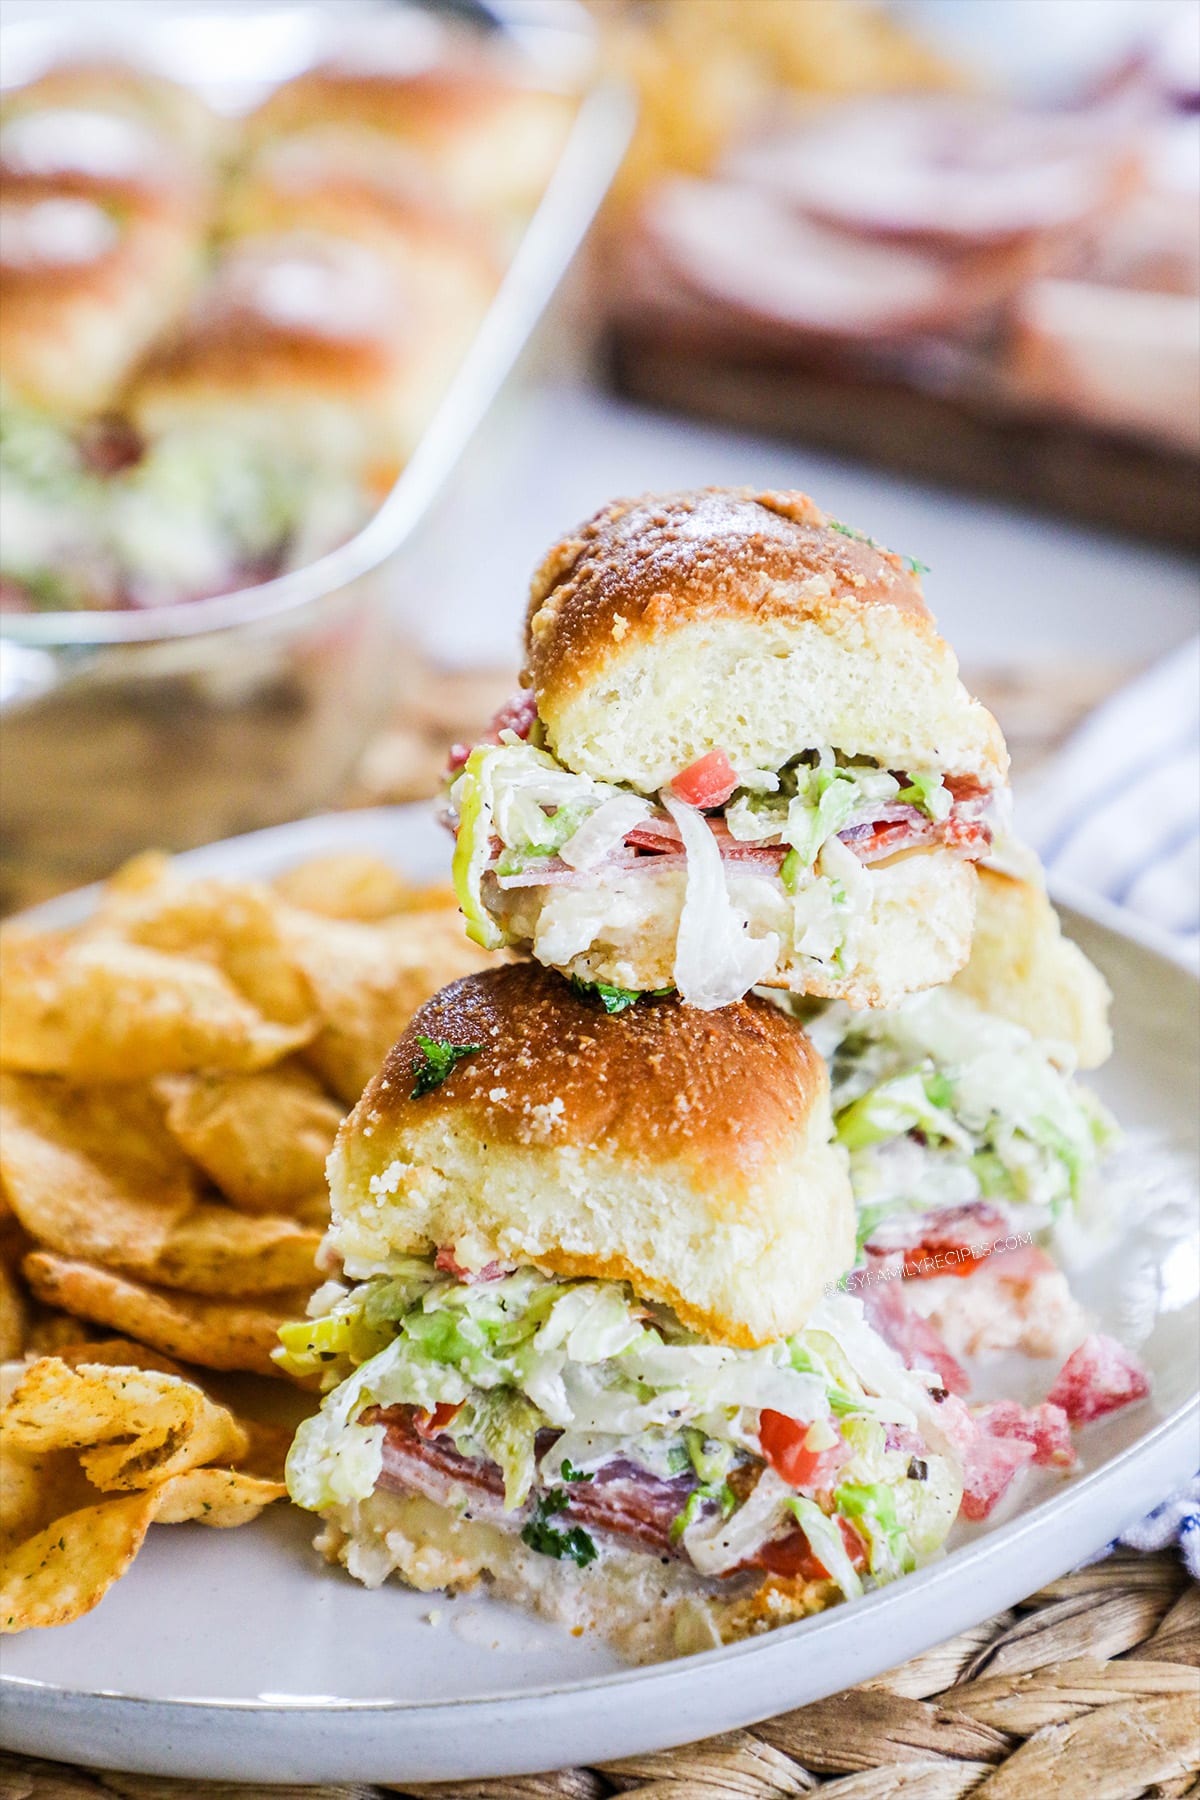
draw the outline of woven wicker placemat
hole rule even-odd
[[[641,1800],[779,1800],[817,1792],[826,1800],[1137,1800],[1183,1800],[1200,1794],[1200,1589],[1188,1581],[1176,1554],[1120,1552],[1053,1583],[1018,1606],[859,1687],[742,1730],[671,1751],[538,1776],[425,1787],[408,1783],[267,1787],[105,1773],[12,1756],[0,1758],[0,1800],[361,1800],[384,1800],[388,1794],[440,1796],[445,1800],[603,1800],[632,1792]]]

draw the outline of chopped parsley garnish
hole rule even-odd
[[[569,1504],[569,1497],[561,1488],[553,1488],[538,1496],[532,1517],[521,1532],[521,1539],[532,1550],[559,1560],[567,1557],[582,1568],[594,1561],[598,1554],[594,1543],[588,1533],[578,1526],[562,1531],[549,1522],[553,1516],[565,1510]]]
[[[568,1483],[579,1482],[592,1482],[594,1477],[593,1473],[586,1473],[574,1466],[569,1459],[564,1459],[561,1466],[561,1474],[563,1481]]]
[[[919,575],[929,572],[929,566],[918,559],[913,557],[905,556],[903,560],[911,573]]]
[[[437,1087],[445,1080],[459,1061],[484,1047],[477,1044],[457,1045],[418,1034],[417,1042],[424,1061],[415,1069],[415,1081],[410,1097],[417,1098]]]
[[[625,989],[605,982],[589,982],[577,976],[571,976],[571,986],[582,996],[593,996],[598,999],[607,1013],[611,1015],[619,1014],[635,1004],[639,999],[667,997],[675,991],[672,987],[643,991]]]

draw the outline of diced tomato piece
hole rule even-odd
[[[670,785],[673,793],[687,804],[700,808],[722,807],[738,786],[737,775],[725,750],[718,748],[707,753],[673,777]]]
[[[987,1517],[1007,1491],[1016,1475],[1035,1458],[1034,1446],[1020,1438],[992,1438],[981,1431],[964,1460],[961,1512],[967,1520],[978,1521]]]
[[[764,1546],[755,1560],[766,1571],[786,1579],[821,1580],[830,1579],[830,1573],[815,1555],[803,1531],[798,1527],[788,1535]],[[855,1569],[861,1570],[867,1565],[866,1544],[850,1520],[839,1517],[837,1523],[850,1560]]]
[[[465,1284],[471,1285],[498,1279],[506,1273],[505,1267],[502,1263],[494,1261],[489,1263],[476,1273],[464,1268],[457,1262],[454,1246],[442,1246],[436,1253],[434,1265],[439,1272],[451,1275]]]
[[[413,1425],[418,1434],[423,1437],[436,1435],[444,1431],[459,1411],[462,1403],[439,1402],[430,1412],[418,1408],[413,1415]]]
[[[1117,1341],[1103,1334],[1091,1334],[1071,1353],[1053,1384],[1048,1399],[1051,1404],[1061,1407],[1072,1424],[1078,1425],[1089,1422],[1123,1406],[1145,1397],[1150,1391],[1150,1379],[1136,1358]]]
[[[943,775],[943,784],[957,803],[983,798],[991,791],[975,775]]]
[[[785,1482],[795,1488],[825,1486],[850,1453],[839,1434],[836,1444],[822,1449],[809,1448],[806,1441],[811,1426],[767,1407],[760,1413],[759,1438],[764,1457]]]
[[[981,1430],[990,1437],[1022,1440],[1034,1446],[1034,1463],[1039,1466],[1064,1468],[1071,1467],[1077,1459],[1071,1439],[1069,1421],[1061,1406],[1048,1401],[1029,1409],[1012,1400],[1001,1400],[977,1409],[973,1417]]]

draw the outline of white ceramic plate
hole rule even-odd
[[[311,1552],[312,1519],[280,1505],[245,1530],[218,1533],[193,1525],[153,1530],[135,1564],[95,1611],[75,1624],[6,1640],[3,1659],[4,1744],[25,1752],[148,1773],[275,1782],[443,1780],[521,1773],[647,1752],[743,1725],[860,1682],[1004,1608],[1099,1550],[1200,1463],[1196,1207],[1190,1178],[1175,1205],[1131,1218],[1120,1242],[1079,1273],[1078,1288],[1109,1330],[1145,1332],[1140,1351],[1156,1381],[1153,1398],[1084,1429],[1079,1476],[1038,1475],[986,1526],[956,1530],[950,1553],[933,1566],[874,1595],[752,1642],[648,1669],[625,1669],[597,1642],[572,1638],[485,1599],[426,1597],[393,1585],[369,1593]],[[1116,1055],[1096,1084],[1127,1126],[1153,1129],[1191,1156],[1197,1128],[1197,981],[1160,946],[1133,938],[1076,904],[1066,924],[1107,975],[1115,994]],[[374,849],[421,878],[445,874],[447,844],[423,808],[314,819],[193,852],[181,861],[195,871],[267,875],[306,857],[342,848]],[[41,921],[64,924],[88,911],[86,893],[41,908]],[[1044,1393],[1051,1365],[1031,1385]]]

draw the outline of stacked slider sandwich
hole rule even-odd
[[[843,1157],[831,1143],[827,1074],[800,1027],[767,1002],[750,998],[708,1014],[667,997],[616,1014],[529,962],[497,968],[452,984],[420,1010],[343,1128],[330,1164],[334,1247],[347,1279],[322,1295],[315,1318],[284,1330],[286,1367],[331,1373],[340,1383],[299,1433],[288,1464],[292,1498],[325,1514],[324,1550],[371,1585],[395,1571],[417,1588],[460,1588],[486,1576],[495,1591],[576,1626],[598,1626],[636,1659],[664,1656],[785,1623],[910,1568],[940,1545],[959,1507],[960,1478],[942,1443],[928,1379],[913,1375],[864,1322],[858,1300],[824,1293],[851,1260],[853,1213]]]
[[[979,952],[971,958],[981,860],[1004,819],[1006,752],[995,721],[968,695],[922,601],[916,569],[794,494],[709,491],[612,505],[551,553],[535,578],[527,644],[531,688],[499,716],[483,743],[456,751],[450,796],[459,900],[475,940],[533,956],[465,979],[424,1006],[343,1128],[330,1164],[333,1250],[343,1271],[285,1337],[284,1363],[332,1389],[291,1452],[292,1497],[326,1517],[323,1548],[361,1579],[455,1589],[480,1579],[572,1624],[597,1624],[635,1657],[660,1656],[770,1628],[905,1572],[938,1550],[959,1510],[981,1518],[1024,1463],[1071,1461],[1066,1415],[1053,1407],[967,1410],[964,1372],[929,1319],[887,1290],[839,1292],[855,1258],[855,1200],[866,1260],[894,1258],[877,1231],[949,1196],[995,1234],[1000,1192],[1048,1218],[1099,1150],[1105,1126],[1070,1082],[1071,1048],[1047,1045],[1031,1000],[1044,981],[1056,1032],[1104,1053],[1104,993],[1036,888],[988,875]]]
[[[721,1007],[757,984],[877,1006],[951,978],[967,959],[974,913],[974,860],[987,851],[1006,784],[1007,753],[995,720],[961,686],[954,657],[924,606],[916,567],[824,513],[804,494],[709,490],[612,504],[551,552],[534,578],[526,644],[531,692],[498,743],[476,747],[451,791],[458,822],[456,880],[471,934],[484,945],[512,944],[581,979],[644,992],[672,984],[693,1005]]]

